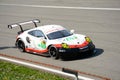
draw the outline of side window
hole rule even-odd
[[[28,31],[28,34],[34,36],[34,31],[30,31],[29,33]]]
[[[42,31],[38,30],[34,30],[27,33],[35,37],[39,37],[37,38],[41,37],[44,37],[44,35]]]

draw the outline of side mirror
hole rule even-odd
[[[74,31],[73,29],[69,31],[71,32],[69,33],[74,34],[75,30]]]

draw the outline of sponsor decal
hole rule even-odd
[[[71,41],[77,39],[77,36],[72,36],[65,38],[64,41]]]
[[[68,49],[69,47],[70,46],[65,43],[62,43],[62,47]]]
[[[44,49],[46,48],[46,43],[47,42],[43,41],[39,44],[38,43],[38,47],[42,47],[40,48]]]

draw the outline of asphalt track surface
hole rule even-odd
[[[67,1],[61,0],[34,0],[29,2],[22,0],[17,1],[13,0],[9,1],[5,0],[0,0],[0,54],[3,54],[17,57],[34,61],[50,64],[57,66],[64,67],[89,73],[98,75],[110,78],[113,80],[119,80],[120,78],[120,47],[120,9],[119,11],[120,5],[120,1],[118,0],[89,0],[83,1],[85,0],[65,0]],[[76,34],[77,33],[84,34],[90,36],[96,46],[97,53],[92,56],[88,57],[80,57],[73,59],[63,60],[65,61],[59,60],[54,60],[48,57],[44,57],[27,53],[23,53],[19,52],[19,50],[15,48],[14,44],[17,32],[20,29],[13,29],[11,30],[7,28],[7,25],[13,23],[29,20],[37,18],[41,20],[41,24],[38,25],[53,24],[57,24],[62,25],[69,29],[74,29]],[[76,7],[86,7],[91,9],[84,9],[86,8],[78,9],[74,9],[70,7],[78,8]],[[63,8],[60,8],[54,8],[57,6],[58,6]],[[102,8],[102,10],[98,9],[93,9],[96,8]],[[46,6],[53,6],[50,8],[44,6]],[[65,8],[64,8],[63,7],[68,7],[71,9]],[[112,10],[113,8],[117,10]],[[103,9],[108,8],[105,10]],[[45,7],[40,7],[43,6]]]

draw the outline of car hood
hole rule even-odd
[[[85,35],[77,34],[73,34],[73,35],[62,38],[52,40],[51,39],[49,43],[54,44],[60,44],[65,43],[69,45],[74,45],[81,44],[85,42]]]

